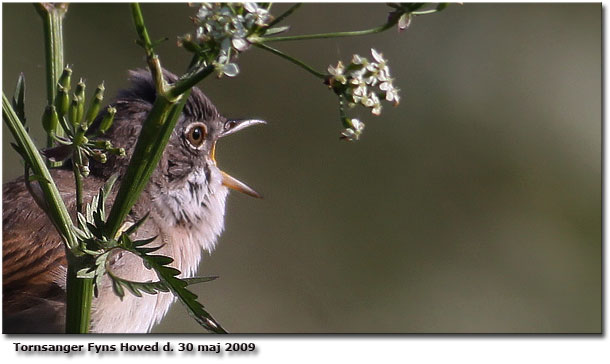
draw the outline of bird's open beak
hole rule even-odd
[[[253,197],[262,198],[262,196],[249,186],[221,170],[222,174],[222,184],[229,188],[246,194]],[[226,121],[223,130],[220,135],[220,138],[253,125],[261,124],[265,124],[266,122],[262,120],[251,119],[247,120],[230,120]],[[213,145],[211,155],[212,159],[216,164],[215,153],[216,144]]]

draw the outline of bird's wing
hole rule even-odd
[[[63,303],[65,299],[65,283],[66,261],[64,247],[59,235],[42,210],[38,207],[25,187],[22,177],[3,186],[3,310],[3,333],[36,332],[51,332],[60,331],[63,318]]]
[[[22,177],[3,185],[3,250],[3,333],[30,332],[63,332],[65,312],[65,281],[67,266],[64,242],[44,212],[35,202],[26,188]],[[70,212],[75,210],[73,173],[67,170],[53,170],[52,175]],[[86,200],[96,193],[103,181],[88,177],[85,184]]]

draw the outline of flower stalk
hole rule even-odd
[[[63,41],[63,20],[68,8],[68,4],[62,3],[52,4],[54,3],[38,3],[34,5],[37,11],[42,18],[45,41],[46,75],[47,77],[47,105],[53,105],[57,91],[57,85],[63,70],[64,64]],[[48,135],[47,142],[47,147],[53,147],[53,139]],[[59,136],[63,135],[60,127],[55,127],[55,134]],[[50,167],[60,165],[60,163],[50,163]]]

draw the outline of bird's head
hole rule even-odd
[[[163,206],[167,206],[176,220],[184,219],[191,220],[191,210],[198,210],[201,206],[213,204],[210,199],[215,194],[222,195],[222,210],[224,210],[224,197],[228,188],[256,197],[261,197],[258,193],[244,183],[222,171],[218,168],[215,157],[216,146],[219,139],[253,125],[264,123],[260,120],[234,120],[223,117],[200,89],[193,88],[165,149],[158,166],[152,176],[147,190],[150,196]],[[130,71],[131,88],[120,91],[113,105],[117,109],[112,127],[105,133],[115,146],[125,148],[127,156],[122,158],[114,156],[110,157],[106,164],[99,164],[92,166],[91,173],[107,177],[114,173],[123,174],[135,145],[144,121],[152,107],[157,94],[149,71]],[[165,70],[164,77],[171,84],[178,78]]]

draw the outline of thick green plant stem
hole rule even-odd
[[[93,292],[93,284],[94,280],[91,278],[77,278],[78,266],[76,259],[72,261],[69,260],[67,275],[67,296],[66,319],[66,326],[65,331],[69,334],[75,334],[88,333],[90,325],[90,315]]]
[[[26,164],[29,165],[44,195],[45,203],[44,209],[50,219],[66,242],[67,246],[71,250],[77,248],[78,243],[73,233],[72,228],[73,224],[67,209],[44,161],[38,150],[11,106],[10,102],[3,93],[2,106],[4,121],[14,138],[21,151]]]
[[[79,255],[79,248],[71,230],[72,224],[68,214],[67,221],[59,223],[69,231],[60,231],[63,237],[75,241],[69,242],[66,251],[68,258],[68,270],[66,287],[67,291],[66,322],[66,333],[88,333],[90,321],[90,310],[93,291],[93,280],[78,278],[76,272],[75,254]],[[63,49],[63,20],[68,8],[68,4],[39,3],[34,5],[43,20],[45,43],[46,72],[47,80],[47,99],[48,105],[54,105],[58,81],[65,65]],[[82,180],[79,171],[75,169],[75,180],[77,191],[77,209],[80,213],[82,209]],[[63,130],[59,124],[53,131],[58,136],[63,136]],[[55,143],[49,133],[47,137],[47,147],[52,147]],[[51,166],[58,166],[62,163],[46,162]],[[65,206],[58,195],[59,200],[65,211]],[[52,206],[56,201],[47,199]],[[48,179],[52,181],[50,174]]]
[[[63,20],[68,8],[68,4],[62,3],[57,4],[47,3],[38,3],[34,5],[42,19],[44,31],[47,85],[47,99],[48,105],[54,105],[54,100],[57,93],[57,85],[64,66],[63,39]],[[63,136],[63,131],[59,125],[54,131],[57,136]],[[53,147],[53,140],[49,135],[47,138],[47,147]]]
[[[172,103],[159,94],[150,112],[144,122],[132,156],[126,172],[121,181],[120,187],[108,217],[106,225],[106,235],[110,237],[115,236],[132,207],[138,199],[140,193],[146,185],[160,158],[174,126],[168,122],[169,113],[172,107]]]
[[[78,270],[76,263],[80,254],[78,242],[73,232],[73,223],[66,207],[43,159],[3,92],[3,101],[2,105],[4,122],[12,133],[18,145],[25,162],[31,169],[44,195],[45,206],[42,207],[66,243],[66,253],[68,258],[67,293],[66,322],[66,332],[73,333],[87,333],[90,319],[90,310],[93,291],[93,280],[86,278],[78,278],[76,274]]]
[[[191,87],[214,71],[213,66],[203,67],[198,68],[184,78],[179,80],[175,85],[169,86],[163,78],[161,65],[145,26],[142,13],[139,4],[135,3],[131,5],[133,19],[139,38],[138,43],[144,48],[147,60],[157,91],[157,97],[151,110],[142,125],[141,131],[125,174],[122,178],[120,186],[106,223],[106,236],[114,237],[144,188],[157,165],[167,144],[178,119],[189,96]]]
[[[190,89],[181,94],[175,93],[166,94],[168,87],[162,75],[162,69],[158,57],[155,53],[149,36],[145,26],[140,6],[136,3],[131,5],[132,15],[139,38],[139,43],[145,50],[147,59],[157,90],[157,97],[151,110],[142,124],[142,128],[126,172],[121,181],[117,196],[109,214],[106,225],[106,235],[112,237],[116,235],[129,212],[137,200],[140,194],[147,184],[160,159],[186,101],[190,94]],[[209,73],[198,72],[196,77],[200,79]],[[182,82],[189,84],[188,79]]]

